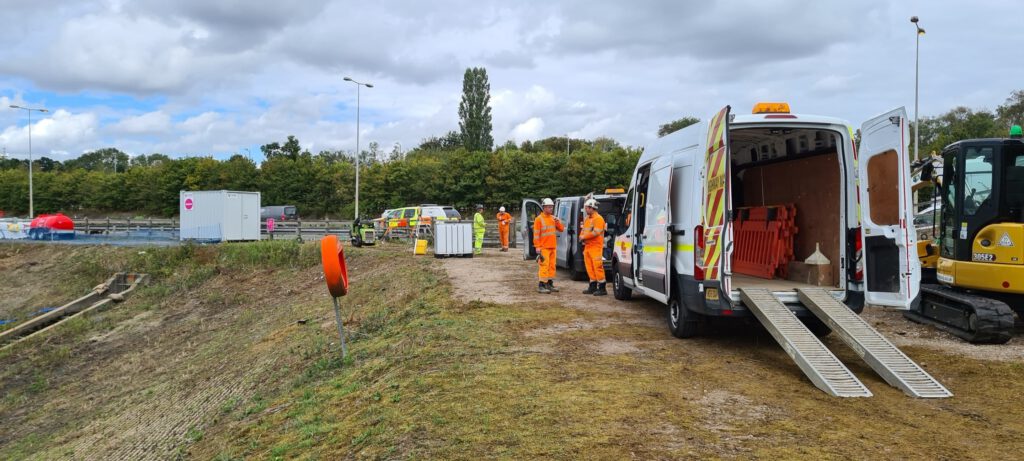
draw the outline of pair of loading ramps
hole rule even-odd
[[[144,274],[126,273],[117,273],[86,295],[46,313],[20,323],[7,330],[0,332],[0,350],[5,349],[31,337],[42,335],[54,329],[59,325],[75,317],[96,311],[104,310],[112,303],[121,302],[141,284],[147,281],[148,276]]]
[[[953,394],[845,305],[820,288],[797,288],[799,301],[829,327],[863,360],[890,385],[899,389],[909,396],[920,398],[948,398]],[[793,313],[790,309],[777,299],[770,290],[740,288],[741,299],[816,387],[834,397],[871,397],[872,393]]]

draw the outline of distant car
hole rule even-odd
[[[457,220],[461,220],[461,215],[454,207],[450,206],[426,205],[421,205],[421,216],[429,217],[437,221]]]
[[[281,221],[288,221],[297,219],[297,207],[289,205],[285,205],[283,206],[269,206],[261,207],[260,212],[260,220],[264,221],[270,218]]]
[[[385,211],[379,220],[374,220],[378,222],[378,228],[387,229],[391,229],[399,227],[414,227],[418,225],[422,218],[429,218],[434,221],[461,220],[461,214],[451,206],[427,205],[425,206],[416,206],[399,208]]]

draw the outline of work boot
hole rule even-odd
[[[602,282],[598,284],[596,291],[594,291],[593,295],[596,296],[607,296],[606,283]]]
[[[537,289],[538,293],[546,294],[550,294],[551,292],[548,288],[548,287],[544,282],[540,282],[538,283],[538,287]]]
[[[560,290],[553,285],[553,280],[549,280],[546,285],[548,290],[552,292],[559,292]]]
[[[594,294],[597,290],[597,282],[590,281],[588,288],[581,293],[585,294]]]

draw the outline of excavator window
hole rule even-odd
[[[974,216],[984,206],[992,206],[989,200],[993,186],[993,149],[989,147],[976,148],[972,147],[967,149],[965,162],[964,181],[964,216]]]

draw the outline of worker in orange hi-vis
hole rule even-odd
[[[501,252],[509,252],[509,235],[510,225],[512,221],[512,215],[506,212],[505,207],[500,207],[497,216],[499,235],[501,246]]]
[[[554,203],[550,198],[545,198],[542,202],[543,211],[535,220],[533,228],[534,246],[538,254],[537,260],[539,265],[538,274],[539,281],[538,286],[538,292],[547,294],[560,291],[552,285],[556,273],[555,258],[557,240],[556,233],[564,231],[564,225],[558,218],[553,215]]]
[[[584,242],[583,256],[587,273],[590,281],[588,289],[584,290],[583,294],[592,294],[596,296],[607,296],[605,272],[603,266],[603,251],[605,243],[605,237],[606,224],[604,219],[597,211],[597,201],[592,198],[585,202],[584,209],[587,216],[582,224],[579,239]]]

